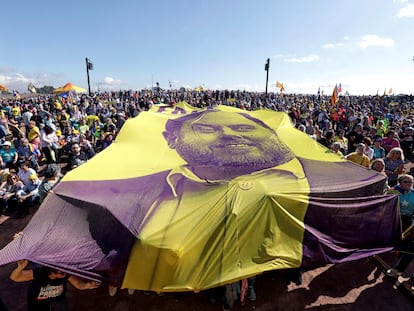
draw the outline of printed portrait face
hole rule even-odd
[[[290,151],[285,144],[280,141],[275,132],[257,120],[251,119],[241,114],[217,111],[213,112],[200,114],[197,118],[186,120],[177,131],[174,147],[181,157],[191,165],[238,166],[243,166],[252,167],[256,166],[260,169],[277,165],[286,162],[287,158],[291,157]]]

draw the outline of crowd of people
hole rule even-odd
[[[1,214],[25,218],[31,207],[41,202],[65,172],[81,165],[109,146],[113,142],[127,119],[132,118],[154,106],[171,106],[183,100],[195,107],[212,107],[219,104],[234,106],[245,110],[268,109],[286,112],[289,116],[293,125],[333,152],[357,164],[377,171],[387,176],[388,185],[384,192],[393,191],[408,203],[400,206],[404,229],[411,225],[414,212],[414,196],[412,172],[406,172],[406,164],[414,159],[414,97],[405,95],[397,96],[340,96],[338,101],[332,102],[330,96],[287,94],[269,94],[241,91],[217,91],[159,90],[105,92],[88,96],[83,95],[69,101],[56,95],[32,96],[18,99],[14,98],[0,98],[1,109],[0,136],[1,141],[0,158],[1,171],[0,202]],[[251,278],[243,287],[248,290],[250,299],[255,300],[254,283]],[[232,286],[224,288],[233,294]],[[400,270],[407,267],[400,265],[396,267]],[[404,258],[404,265],[408,258]]]

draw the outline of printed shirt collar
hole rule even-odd
[[[183,165],[172,169],[166,178],[167,183],[170,187],[174,197],[177,197],[177,185],[179,181],[183,178],[199,183],[206,183],[206,180],[200,178],[190,169],[188,165]],[[306,177],[301,164],[298,159],[295,158],[290,161],[279,166],[266,169],[255,172],[249,174],[238,176],[234,180],[239,178],[248,176],[253,177],[260,175],[266,175],[278,171],[282,171],[286,173],[290,174],[294,176],[298,179],[302,179]],[[227,180],[209,180],[209,183],[213,183],[217,184],[230,182]]]

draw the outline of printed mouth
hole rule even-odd
[[[224,148],[249,148],[252,146],[245,144],[228,144],[224,145]]]
[[[222,144],[215,147],[216,150],[220,150],[225,153],[226,152],[231,153],[244,152],[242,153],[248,152],[255,148],[255,146],[250,144],[242,143],[225,143],[227,144]]]

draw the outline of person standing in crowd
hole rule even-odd
[[[78,290],[95,289],[101,284],[93,281],[86,281],[75,276],[69,275],[65,272],[57,269],[43,266],[32,269],[26,269],[29,263],[26,259],[17,262],[17,267],[11,272],[10,277],[11,280],[17,282],[23,282],[32,281],[28,290],[28,311],[49,311],[53,310],[58,311],[68,311],[68,306],[66,298],[67,282],[68,281]]]
[[[390,192],[398,195],[399,199],[400,212],[401,218],[402,228],[402,232],[404,232],[413,224],[414,218],[414,194],[413,183],[414,177],[408,174],[402,174],[398,179],[398,183]],[[393,268],[387,270],[386,274],[390,276],[396,276],[403,272],[408,266],[413,259],[413,255],[409,255],[414,253],[414,248],[412,240],[404,240],[403,236],[403,241],[396,249],[402,252],[397,262]]]
[[[327,131],[326,131],[325,135],[318,140],[319,143],[328,148],[331,148],[331,146],[334,141],[334,132],[333,130],[329,130]]]
[[[58,110],[57,113],[56,119],[61,130],[64,135],[65,133],[65,135],[70,133],[69,128],[70,130],[70,122],[69,120],[70,118],[69,114],[67,114],[66,110],[62,109],[63,110]]]
[[[397,184],[398,180],[398,176],[403,173],[404,169],[404,156],[402,151],[401,148],[396,147],[396,148],[391,149],[387,155],[384,160],[385,166],[385,173],[387,174],[388,178],[388,182],[391,187],[395,186]]]
[[[378,172],[386,177],[387,177],[387,181],[385,185],[384,186],[384,193],[388,191],[390,188],[388,184],[388,178],[385,172],[385,164],[383,160],[384,159],[374,159],[371,163],[370,168]]]
[[[331,148],[330,148],[333,153],[337,154],[342,158],[344,157],[343,153],[341,151],[341,146],[339,142],[334,142],[333,144],[332,142]]]
[[[414,128],[412,127],[407,127],[399,134],[401,149],[403,150],[405,159],[409,160],[411,157],[411,155],[414,150]]]
[[[373,160],[374,151],[372,147],[371,148],[372,143],[371,139],[368,137],[364,137],[363,141],[364,145],[364,154],[367,155],[371,162],[372,158]]]
[[[354,125],[353,129],[349,132],[347,137],[348,139],[348,154],[352,152],[356,151],[358,144],[363,143],[363,137],[364,139],[362,125],[358,123]]]
[[[386,137],[382,139],[382,146],[385,150],[387,155],[390,151],[391,151],[391,149],[400,147],[400,143],[398,139],[395,136],[395,131],[393,130],[389,130],[386,135]]]
[[[340,150],[343,155],[345,155],[347,154],[348,146],[348,138],[345,137],[345,130],[341,129],[340,129],[334,139],[334,142],[338,142],[340,145]]]
[[[364,166],[367,168],[369,168],[370,162],[370,160],[367,155],[364,154],[365,143],[361,143],[357,145],[357,150],[351,153],[346,156],[346,159],[359,165]]]
[[[373,159],[382,159],[384,158],[386,154],[385,149],[381,146],[382,142],[382,138],[378,137],[374,138],[374,143],[372,147],[373,151]]]
[[[381,120],[380,119],[377,123],[376,128],[376,135],[382,138],[384,137],[387,131],[386,127],[384,126],[384,122]]]

